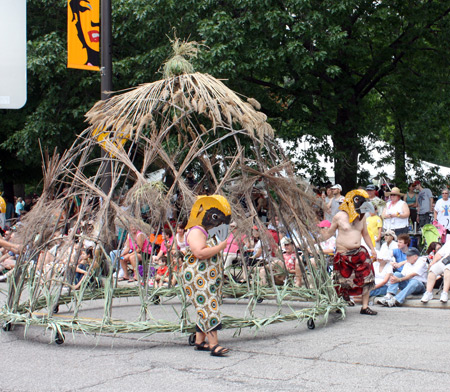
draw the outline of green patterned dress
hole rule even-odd
[[[214,256],[209,259],[199,260],[192,254],[189,246],[187,243],[186,253],[183,264],[183,285],[186,295],[193,304],[196,310],[197,317],[196,322],[198,329],[205,333],[215,330],[221,329],[221,316],[219,307],[222,302],[222,290],[223,274],[222,259],[219,254]],[[210,247],[217,245],[217,242],[213,239],[208,239],[206,244]],[[204,229],[198,226],[192,228],[199,228],[205,233]]]

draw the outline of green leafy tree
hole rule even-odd
[[[431,0],[375,2],[366,0],[323,1],[311,0],[233,0],[228,1],[114,0],[113,5],[113,49],[114,69],[113,88],[117,90],[161,78],[160,67],[171,51],[168,37],[176,36],[203,42],[207,47],[194,64],[197,70],[225,79],[231,88],[245,95],[258,99],[280,137],[295,142],[305,135],[312,141],[312,148],[304,154],[311,169],[317,168],[317,152],[334,162],[336,179],[347,191],[371,174],[359,172],[360,163],[368,158],[367,140],[385,139],[397,149],[398,131],[405,137],[403,151],[414,157],[422,157],[424,130],[432,131],[431,146],[438,140],[448,140],[448,134],[442,109],[446,101],[439,104],[448,83],[448,49],[450,0]],[[83,115],[99,97],[99,73],[66,69],[66,0],[32,0],[28,2],[29,76],[29,97],[26,107],[18,111],[1,112],[0,146],[5,151],[0,160],[2,179],[13,178],[12,173],[16,173],[7,153],[24,170],[18,175],[24,182],[36,171],[40,161],[39,139],[45,148],[65,148],[85,126]],[[444,161],[445,157],[431,148],[429,155]],[[435,95],[436,87],[433,82],[439,81],[440,93]],[[317,172],[315,178],[323,178],[323,173]]]

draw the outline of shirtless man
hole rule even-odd
[[[338,294],[343,296],[345,300],[349,301],[351,295],[362,295],[362,306],[360,314],[375,315],[378,313],[368,307],[370,291],[374,288],[374,274],[371,259],[366,249],[361,246],[361,236],[372,251],[372,259],[376,260],[376,252],[371,240],[367,229],[365,213],[373,210],[373,206],[368,200],[369,196],[366,191],[359,189],[347,193],[343,202],[339,208],[340,211],[333,217],[331,225],[327,232],[322,235],[323,241],[331,237],[338,229],[338,235],[336,241],[336,253],[334,259],[334,263],[335,281],[337,285],[336,289]]]

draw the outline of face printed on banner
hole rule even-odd
[[[70,0],[69,4],[72,16],[71,21],[69,18],[69,25],[72,24],[76,29],[76,35],[78,39],[78,45],[75,43],[71,44],[76,47],[76,54],[79,58],[74,61],[89,66],[98,67],[100,63],[99,48],[100,50],[100,0]],[[69,35],[69,48],[71,38]],[[69,26],[70,31],[71,26]]]
[[[83,33],[84,40],[89,47],[94,50],[98,52],[99,51],[100,31],[100,25],[98,17],[99,13],[98,10],[99,4],[99,0],[86,0],[84,1],[80,1],[80,9],[82,13],[80,19],[81,29]]]

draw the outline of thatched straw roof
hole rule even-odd
[[[146,126],[156,133],[164,131],[171,127],[180,128],[187,132],[205,133],[208,127],[214,130],[218,128],[244,130],[252,137],[257,137],[261,140],[266,136],[273,136],[274,132],[267,120],[267,115],[257,110],[261,107],[256,100],[250,99],[246,102],[230,89],[221,81],[207,74],[198,73],[184,74],[142,85],[134,89],[115,96],[106,101],[100,101],[86,114],[87,118],[93,129],[108,129],[114,134],[118,132],[125,133],[128,139],[139,138],[140,133]]]

